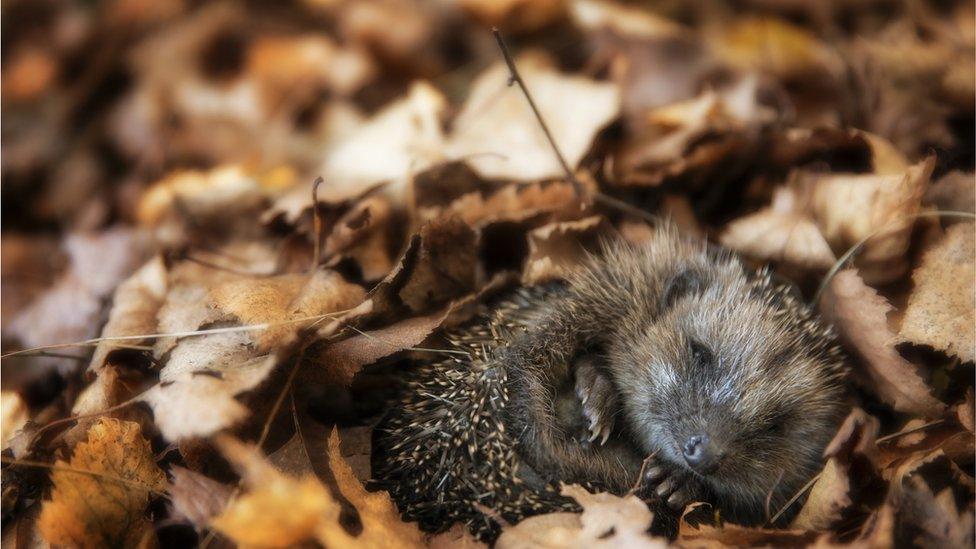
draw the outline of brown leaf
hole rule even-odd
[[[476,540],[465,525],[459,523],[444,532],[431,536],[427,543],[429,549],[487,549],[487,544]]]
[[[248,487],[247,491],[230,502],[221,514],[212,519],[211,526],[237,544],[252,547],[286,547],[314,539],[321,522],[332,522],[331,527],[342,528],[337,522],[340,506],[314,477],[310,476],[298,479],[281,474],[268,464],[256,449],[229,438],[222,438],[217,441],[225,456],[239,469]]]
[[[844,270],[836,275],[825,292],[820,303],[820,310],[837,328],[841,338],[849,348],[860,356],[863,367],[856,371],[858,381],[877,396],[897,410],[932,417],[939,416],[945,406],[932,396],[929,388],[919,375],[915,366],[902,358],[894,347],[895,337],[888,328],[886,317],[891,308],[887,301],[864,283],[855,270]]]
[[[66,237],[64,246],[70,258],[69,268],[50,288],[19,313],[8,329],[6,335],[16,337],[27,347],[80,341],[93,337],[99,324],[103,301],[144,259],[144,235],[130,229],[116,228],[93,234],[76,234]]]
[[[225,314],[234,316],[244,325],[269,324],[269,328],[259,331],[254,338],[261,352],[285,343],[288,337],[302,324],[289,322],[330,313],[343,312],[361,303],[365,297],[365,292],[360,286],[345,281],[341,275],[331,271],[318,270],[313,275],[299,274],[287,274],[257,279],[241,278],[216,285],[209,291],[213,305]]]
[[[52,476],[54,487],[50,500],[44,502],[38,525],[43,538],[51,544],[79,547],[135,546],[152,533],[151,526],[144,516],[150,494],[165,489],[165,475],[156,465],[149,443],[143,438],[138,424],[103,417],[88,430],[88,441],[77,445],[69,463],[58,461]],[[73,471],[68,469],[91,472],[95,475]]]
[[[369,294],[373,307],[371,318],[383,317],[389,322],[427,312],[469,293],[476,288],[478,265],[477,235],[471,227],[456,218],[450,217],[424,224],[410,240],[397,265]]]
[[[776,530],[761,528],[752,528],[730,523],[715,525],[704,522],[693,524],[688,520],[689,515],[700,506],[708,506],[702,503],[687,507],[679,523],[677,542],[681,547],[737,547],[760,546],[804,546],[812,542],[817,537],[817,533],[798,530]]]
[[[926,477],[935,474],[940,468],[952,475],[962,475],[960,471],[951,469],[951,465],[940,450],[926,454],[919,454],[899,467],[893,479],[889,499],[898,511],[898,534],[904,538],[911,536],[912,541],[920,546],[957,547],[969,547],[973,545],[974,520],[972,508],[959,511],[953,491],[956,487],[952,484],[935,493]],[[944,480],[936,482],[942,486]]]
[[[557,20],[564,15],[567,3],[559,0],[459,0],[460,5],[485,25],[504,28],[509,32],[527,32],[539,29]]]
[[[861,409],[856,409],[850,413],[824,452],[828,460],[818,479],[814,484],[803,507],[790,525],[790,529],[805,530],[826,531],[837,525],[842,518],[844,512],[853,504],[853,480],[866,481],[855,476],[866,476],[864,469],[874,470],[877,453],[876,438],[879,424],[876,418],[866,415]]]
[[[345,386],[350,384],[358,371],[382,358],[420,344],[443,323],[454,307],[449,307],[445,310],[426,316],[406,319],[384,328],[362,332],[355,336],[328,345],[318,359],[324,368],[324,374],[330,382]]]
[[[163,304],[168,287],[167,273],[161,257],[156,256],[116,288],[108,321],[102,330],[101,337],[124,337],[156,333],[158,313]],[[108,371],[114,352],[132,345],[143,345],[147,340],[134,339],[122,341],[100,341],[97,346],[87,369],[98,377],[80,394],[73,407],[73,413],[81,415],[95,413],[120,403],[131,395],[120,381],[118,373]]]
[[[582,262],[587,251],[595,251],[598,242],[602,235],[606,235],[610,229],[604,218],[599,216],[594,216],[575,221],[553,223],[533,230],[528,234],[529,254],[524,267],[522,279],[524,284],[531,285],[565,277],[571,270]]]
[[[477,191],[464,194],[445,206],[421,207],[418,212],[418,217],[423,220],[434,220],[445,217],[457,216],[469,226],[481,228],[490,223],[501,221],[521,221],[533,218],[543,213],[558,219],[575,218],[584,213],[583,208],[571,185],[565,181],[535,183],[521,186],[507,185],[487,196]],[[582,183],[587,184],[585,178]]]
[[[233,492],[233,488],[185,468],[173,465],[170,470],[172,481],[168,489],[175,515],[186,519],[197,528],[203,528],[207,526],[211,519],[220,513],[225,507],[230,499]]]
[[[746,16],[721,26],[721,33],[713,38],[713,50],[727,63],[742,70],[757,69],[766,70],[784,78],[840,73],[841,61],[830,48],[809,31],[781,19],[770,17]]]
[[[960,223],[949,228],[944,238],[925,252],[919,266],[912,274],[914,285],[902,322],[899,337],[914,344],[927,345],[957,357],[966,362],[976,360],[976,342],[972,328],[976,320],[973,313],[976,306],[976,269],[973,264],[976,253],[975,225],[971,223]]]

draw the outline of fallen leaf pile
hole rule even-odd
[[[729,522],[704,504],[692,504],[677,518],[672,539],[648,531],[656,516],[639,498],[562,487],[583,512],[540,515],[502,527],[498,547],[972,546],[974,542],[974,359],[976,355],[976,179],[974,175],[976,12],[971,2],[747,1],[625,3],[607,0],[305,0],[290,3],[121,0],[105,3],[7,1],[3,67],[2,398],[3,546],[483,547],[462,528],[429,534],[402,519],[387,492],[370,490],[371,433],[410,361],[446,355],[441,330],[462,324],[500,291],[562,279],[609,237],[645,242],[662,218],[792,282],[833,327],[847,354],[852,411],[824,453],[824,468],[793,501],[786,528],[748,527]],[[490,31],[497,25],[536,107],[515,84]]]

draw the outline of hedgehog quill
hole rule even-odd
[[[498,531],[492,515],[513,522],[530,515],[573,507],[558,495],[558,482],[571,482],[619,494],[633,486],[645,456],[655,456],[643,475],[651,499],[676,510],[693,501],[711,502],[726,518],[748,525],[764,521],[767,498],[774,508],[784,503],[820,469],[822,451],[846,413],[843,358],[832,334],[793,293],[791,287],[775,281],[767,272],[752,273],[733,255],[684,238],[665,225],[644,245],[610,242],[564,283],[519,290],[464,329],[446,335],[451,344],[471,355],[420,365],[402,398],[378,428],[376,471],[380,484],[391,491],[405,517],[435,531],[461,520],[484,538]]]

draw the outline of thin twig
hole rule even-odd
[[[263,273],[247,271],[227,266],[221,265],[202,259],[189,255],[184,255],[182,259],[189,262],[195,263],[207,268],[228,272],[236,275],[248,277],[265,278],[275,276],[275,272],[267,273]]]
[[[533,113],[544,133],[561,166],[572,185],[578,199],[583,199],[583,187],[575,175],[561,152],[529,91],[516,66],[513,58],[497,26],[492,31],[509,71],[508,87],[518,84]]]
[[[498,28],[493,28],[492,32],[501,52],[509,72],[508,86],[518,84],[545,136],[552,150],[574,190],[577,199],[582,201],[585,197],[584,188],[562,153],[516,66],[515,62]],[[643,219],[653,224],[659,223],[660,218],[628,203],[595,190],[592,194],[593,201]]]
[[[26,447],[31,448],[39,438],[42,433],[55,426],[80,420],[97,417],[117,411],[129,406],[139,401],[145,393],[141,393],[119,404],[96,412],[63,418],[49,422],[38,429],[32,436]]]
[[[945,419],[940,419],[919,426],[890,434],[876,439],[876,443],[880,444],[881,443],[888,442],[897,438],[922,431],[945,423]]]
[[[141,483],[115,476],[79,468],[72,467],[68,465],[60,465],[28,460],[21,460],[0,456],[0,462],[16,466],[22,466],[48,469],[56,471],[63,471],[86,475],[126,485],[143,490],[158,496],[166,496],[165,492],[160,491]]]
[[[819,473],[812,478],[791,497],[769,521],[769,523],[774,523],[805,493],[820,479],[822,473]]]
[[[312,192],[312,203],[313,221],[314,241],[313,260],[311,265],[310,272],[314,273],[320,263],[321,257],[322,221],[318,206],[318,191],[319,187],[324,181],[323,176],[319,176],[313,181]]]
[[[272,327],[307,321],[317,321],[327,318],[336,318],[349,311],[345,310],[319,315],[315,315],[268,323],[179,332],[145,334],[116,336],[106,336],[75,342],[48,345],[19,350],[1,354],[0,359],[18,355],[31,354],[52,349],[89,346],[108,341],[128,341],[169,337],[174,337],[178,338],[205,335],[251,331],[264,330]],[[146,351],[146,346],[131,346],[128,348],[134,348]]]
[[[647,466],[655,459],[656,451],[650,454],[643,460],[635,483],[628,492],[628,495],[635,495],[644,483],[644,477]]]
[[[766,520],[766,525],[770,524],[770,511],[772,500],[773,495],[776,488],[782,480],[786,470],[782,468],[776,480],[773,485],[768,492],[764,504],[764,509]]]
[[[896,224],[928,217],[943,217],[967,219],[976,219],[976,214],[962,211],[940,210],[919,213],[895,219],[866,236],[852,246],[838,259],[825,276],[809,304],[812,307],[816,306],[832,280],[837,274],[866,244],[871,239],[893,228]]]
[[[294,364],[282,389],[279,393],[273,406],[263,426],[261,434],[257,442],[257,446],[260,450],[266,440],[270,432],[270,428],[292,386],[295,378],[299,370],[304,357],[308,345],[303,345],[300,350],[297,356]]]
[[[471,358],[470,353],[463,350],[429,348],[408,346],[403,348],[398,344],[387,341],[382,338],[361,330],[350,324],[347,327],[368,339],[373,340],[388,346],[394,349],[422,352],[441,353],[452,355],[459,355]]]

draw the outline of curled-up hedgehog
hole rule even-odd
[[[747,525],[763,522],[766,508],[778,509],[820,469],[822,452],[846,413],[843,360],[833,334],[786,286],[765,272],[753,273],[732,255],[680,237],[672,227],[663,227],[643,246],[612,241],[561,284],[518,290],[462,329],[444,336],[459,354],[445,360],[423,364],[412,373],[402,397],[377,428],[373,473],[380,487],[388,489],[405,517],[432,531],[463,521],[482,539],[494,536],[499,518],[512,523],[533,514],[574,508],[572,502],[558,495],[558,482],[577,483],[621,495],[640,481],[658,506],[679,509],[691,501],[710,502],[724,518]]]

